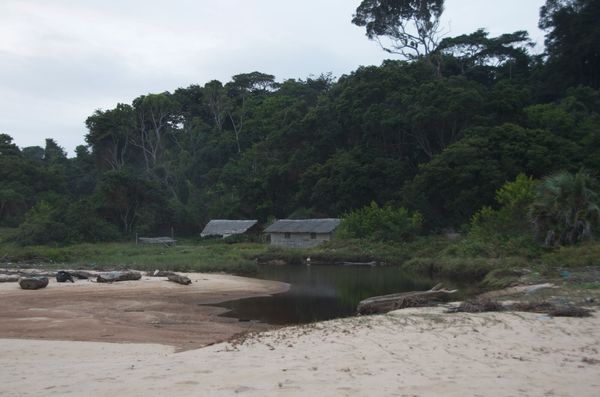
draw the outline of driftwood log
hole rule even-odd
[[[460,312],[471,313],[509,311],[519,311],[545,314],[557,317],[589,317],[591,314],[591,310],[570,304],[556,304],[548,301],[514,302],[509,301],[507,302],[496,301],[485,298],[475,298],[463,302],[458,306],[448,309],[446,313],[458,313]]]
[[[81,270],[69,270],[69,273],[73,276],[79,279],[91,279],[98,276],[99,275],[97,272]]]
[[[451,294],[457,292],[457,290],[444,290],[442,284],[438,284],[428,291],[418,291],[399,293],[387,295],[372,297],[364,300],[359,303],[357,309],[357,314],[365,314],[386,313],[390,311],[410,307],[428,306],[444,300]]]
[[[111,272],[103,274],[97,276],[97,282],[102,283],[107,283],[121,281],[137,280],[141,279],[141,273],[136,271],[114,271],[116,272]]]
[[[159,270],[155,270],[154,272],[147,272],[146,275],[150,277],[167,277],[171,275],[176,275],[176,273],[175,272]]]
[[[176,274],[170,274],[172,275],[168,275],[168,280],[174,282],[185,285],[188,285],[192,283],[192,282],[188,277]]]
[[[18,282],[20,277],[17,275],[0,275],[0,283],[7,282]]]

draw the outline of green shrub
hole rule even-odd
[[[593,233],[600,223],[600,189],[596,180],[586,171],[581,170],[575,174],[563,171],[545,178],[537,190],[531,209],[530,215],[534,223],[538,236],[546,246],[570,245],[593,238]]]
[[[117,240],[121,236],[117,227],[110,223],[99,217],[92,203],[85,200],[81,200],[70,205],[64,217],[65,223],[70,226],[67,235],[67,240],[72,243],[83,242],[100,242]]]
[[[488,272],[492,270],[496,264],[491,260],[484,258],[454,258],[446,257],[430,258],[420,257],[408,260],[401,266],[405,271],[411,271],[432,276],[439,276],[457,280],[480,280],[484,278]]]
[[[418,212],[411,213],[406,209],[402,207],[396,208],[389,206],[380,207],[374,201],[370,205],[358,210],[353,211],[344,215],[338,232],[338,236],[344,238],[359,238],[382,241],[410,241],[421,232],[423,220],[422,215]]]
[[[496,210],[486,206],[473,215],[470,226],[469,237],[475,239],[486,241],[502,239],[509,237],[530,233],[532,229],[531,225],[528,221],[528,214],[529,208],[535,197],[535,190],[538,183],[537,181],[523,174],[519,174],[514,181],[505,183],[496,193],[496,201],[500,209]]]
[[[26,213],[24,222],[19,227],[15,236],[18,243],[23,245],[42,244],[46,244],[54,242],[65,242],[68,231],[67,226],[59,220],[60,212],[45,201],[41,201],[33,207]]]

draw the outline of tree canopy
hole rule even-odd
[[[422,56],[427,56],[435,50],[439,43],[439,20],[443,10],[444,0],[363,0],[356,10],[351,22],[358,26],[365,27],[367,38],[378,41],[384,50],[391,53],[400,53],[408,59],[412,59]],[[388,42],[381,41],[383,36]]]
[[[365,66],[336,79],[326,74],[301,80],[289,79],[277,82],[274,75],[256,71],[238,74],[224,82],[214,80],[165,92],[142,95],[127,104],[119,103],[108,109],[98,109],[86,119],[86,145],[77,148],[75,157],[69,159],[58,143],[50,138],[40,146],[18,148],[8,134],[0,134],[0,226],[21,226],[24,234],[42,234],[39,241],[100,241],[138,233],[169,234],[172,227],[182,235],[195,235],[209,218],[246,218],[266,220],[299,215],[337,217],[370,208],[400,219],[419,213],[418,229],[433,232],[468,225],[484,206],[500,212],[497,190],[522,174],[538,180],[559,171],[574,172],[584,168],[594,175],[600,168],[600,97],[596,61],[600,41],[596,21],[598,2],[586,0],[548,0],[541,12],[541,26],[547,29],[547,56],[530,55],[528,34],[522,30],[493,37],[483,30],[439,41],[435,34],[444,1],[364,1],[358,6],[353,22],[365,28],[370,38],[391,37],[391,51],[404,51],[410,60],[387,60],[378,66]],[[435,57],[436,73],[432,73],[431,57]],[[42,236],[55,229],[51,240]]]

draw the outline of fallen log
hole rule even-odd
[[[136,271],[124,271],[122,272],[116,271],[111,272],[104,274],[98,275],[97,279],[96,281],[100,283],[108,283],[122,281],[137,280],[141,279],[141,273]]]
[[[172,274],[168,275],[168,281],[170,281],[185,285],[188,285],[192,283],[192,282],[188,277],[176,274]]]
[[[446,311],[448,313],[458,313],[462,312],[467,313],[495,312],[502,311],[515,311],[530,312],[544,314],[555,317],[589,317],[591,314],[591,310],[570,304],[557,304],[546,301],[522,302],[504,302],[496,301],[485,298],[475,298],[463,302],[456,307],[451,308]]]
[[[415,307],[430,306],[438,302],[446,300],[449,295],[458,291],[456,290],[444,290],[442,284],[438,284],[428,291],[418,291],[399,293],[373,297],[364,300],[358,303],[357,310],[357,314],[365,314],[386,313],[393,310],[401,309],[411,307]]]
[[[81,270],[69,270],[69,273],[73,276],[79,279],[91,279],[98,276],[98,272]]]
[[[0,275],[0,283],[7,282],[18,282],[19,280],[19,276],[17,275]]]
[[[147,272],[146,275],[150,277],[167,277],[171,275],[176,275],[176,273],[175,272],[159,270],[158,269],[153,272]]]

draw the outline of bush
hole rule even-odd
[[[117,240],[121,236],[117,227],[110,223],[99,217],[92,203],[83,199],[70,205],[65,215],[65,222],[69,227],[67,239],[70,243],[81,242],[101,242]]]
[[[477,239],[485,241],[495,241],[525,234],[529,234],[532,230],[531,224],[528,221],[528,210],[535,197],[535,189],[538,182],[533,179],[522,174],[519,174],[514,181],[505,183],[496,193],[496,201],[500,208],[496,210],[486,206],[472,216],[470,228],[469,237],[473,239]]]
[[[92,204],[85,200],[76,202],[68,206],[63,202],[53,205],[43,200],[26,213],[24,222],[20,225],[14,238],[19,244],[26,245],[58,243],[99,242],[119,239],[120,234],[116,226],[99,217]]]
[[[24,222],[19,227],[15,237],[18,243],[23,245],[44,244],[55,242],[64,242],[67,235],[67,226],[59,220],[59,211],[45,201],[41,201],[33,207],[26,213]]]
[[[402,207],[396,208],[389,206],[380,207],[374,201],[371,205],[344,215],[339,229],[338,236],[345,238],[362,238],[371,240],[386,241],[410,241],[421,232],[423,220],[422,215],[418,212],[411,213],[406,209]]]
[[[538,237],[543,240],[545,246],[570,245],[593,238],[593,233],[600,223],[600,189],[596,180],[588,173],[582,170],[575,174],[563,171],[545,178],[537,190],[531,209],[530,215],[535,225]]]

